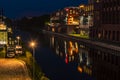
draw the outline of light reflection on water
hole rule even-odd
[[[120,69],[118,69],[118,57],[120,56],[118,56],[113,55],[113,51],[112,53],[112,55],[108,49],[108,53],[106,49],[105,52],[103,48],[103,51],[102,51],[98,49],[86,47],[85,45],[79,44],[78,43],[78,42],[69,41],[68,39],[68,41],[62,40],[61,41],[57,40],[54,39],[52,42],[53,45],[55,50],[56,50],[56,54],[63,58],[65,62],[65,63],[69,64],[67,63],[76,63],[79,65],[75,68],[81,73],[86,74],[88,75],[96,78],[96,80],[119,80],[120,76],[119,78]],[[111,60],[112,63],[111,64],[110,62],[110,58]],[[116,62],[113,61],[116,59]],[[110,72],[110,74],[107,73]],[[115,59],[114,56],[116,57]],[[108,60],[109,62],[107,62]],[[61,46],[63,47],[60,47]],[[114,62],[114,64],[113,63],[113,62]]]
[[[92,75],[92,72],[91,67],[89,67],[91,63],[90,64],[90,59],[88,54],[89,54],[87,50],[85,50],[83,45],[78,45],[78,44],[76,41],[75,43],[71,41],[67,42],[68,41],[64,41],[64,47],[63,45],[64,52],[60,51],[59,43],[57,42],[58,41],[54,42],[54,37],[51,38],[52,42],[51,40],[52,47],[55,46],[55,51],[58,56],[59,54],[59,56],[64,58],[65,63],[68,63],[66,64],[73,62],[74,62],[78,63],[78,67],[77,68],[80,73],[83,72],[81,73],[85,73],[89,75]]]

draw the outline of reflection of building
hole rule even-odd
[[[119,60],[120,62],[120,58],[119,54],[120,52],[115,51],[108,49],[104,49],[102,48],[101,50],[92,48],[90,50],[90,57],[92,61],[92,71],[93,73],[92,74],[95,78],[95,80],[119,80],[120,78],[119,73],[120,75],[120,69],[119,66],[120,68]]]
[[[75,62],[75,64],[78,63],[77,68],[78,66],[78,71],[85,74],[89,74],[88,75],[93,77],[94,79],[91,80],[119,80],[120,78],[119,73],[120,75],[120,63],[119,65],[120,59],[120,53],[119,55],[120,51],[119,52],[118,48],[112,48],[110,49],[107,47],[95,45],[90,45],[86,43],[84,43],[80,41],[74,42],[75,41],[74,38],[69,39],[68,37],[60,36],[61,35],[56,35],[54,40],[54,46],[53,46],[56,51],[56,53],[60,55],[64,60],[65,58],[66,63],[71,62]],[[50,41],[52,42],[51,39]],[[61,55],[62,53],[62,57]],[[86,77],[85,79],[87,79]]]
[[[91,36],[90,34],[91,38],[103,40],[105,40],[113,42],[120,42],[120,15],[119,17],[120,13],[120,6],[119,8],[120,4],[120,0],[110,0],[112,1],[106,0],[96,0],[96,2],[94,2],[94,25],[95,26],[91,27]]]

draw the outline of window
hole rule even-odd
[[[73,14],[75,14],[75,10],[73,10]]]
[[[56,16],[59,16],[61,14],[58,12],[57,11]]]
[[[72,14],[72,10],[71,9],[69,14]]]
[[[108,38],[111,39],[111,31],[109,31]]]
[[[113,40],[115,40],[115,31],[113,31],[112,41]]]
[[[107,39],[107,31],[105,29],[105,39]]]
[[[119,62],[118,61],[118,56],[117,55],[115,59],[115,63],[117,66]]]
[[[101,0],[96,0],[96,3],[99,3],[100,1]]]
[[[117,41],[119,41],[119,34],[120,34],[118,30],[117,32]]]

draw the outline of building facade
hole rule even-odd
[[[6,25],[2,22],[0,22],[0,45],[7,45],[8,43],[8,38],[7,29]]]
[[[7,46],[10,45],[8,46],[13,45],[14,45],[14,41],[13,37],[12,28],[8,27],[5,23],[5,21],[6,17],[4,16],[3,15],[3,9],[1,9],[0,12],[0,45],[3,46],[3,45]]]
[[[66,7],[65,10],[66,15],[65,22],[66,20],[66,25],[79,25],[79,7]]]
[[[80,35],[81,35],[90,37],[89,36],[89,32],[90,30],[89,29],[92,25],[93,27],[93,5],[92,4],[84,5],[83,4],[79,6],[80,10],[80,17],[79,15],[80,19],[80,22],[79,27],[80,33],[79,31]]]
[[[79,7],[68,7],[61,9],[51,14],[50,22],[50,26],[52,29],[52,31],[66,33],[72,33],[72,32],[74,29],[75,28],[79,25]]]
[[[113,42],[120,43],[120,0],[97,0],[95,1],[94,2],[94,25],[95,26],[91,27],[91,31],[90,35],[92,39],[96,39],[101,40]]]
[[[54,32],[60,32],[61,30],[61,26],[65,24],[65,20],[64,22],[65,18],[65,15],[63,14],[65,14],[63,9],[59,9],[61,10],[57,10],[57,11],[52,13],[50,16],[50,30]]]

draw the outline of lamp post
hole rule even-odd
[[[21,45],[19,43],[20,43],[19,39],[20,41],[20,36],[15,37],[17,38],[18,42],[18,45]]]
[[[34,76],[35,66],[34,62],[35,54],[35,47],[36,45],[34,41],[33,40],[30,44],[30,45],[32,48],[33,53],[32,51],[33,55],[33,80],[34,80],[35,74]]]

